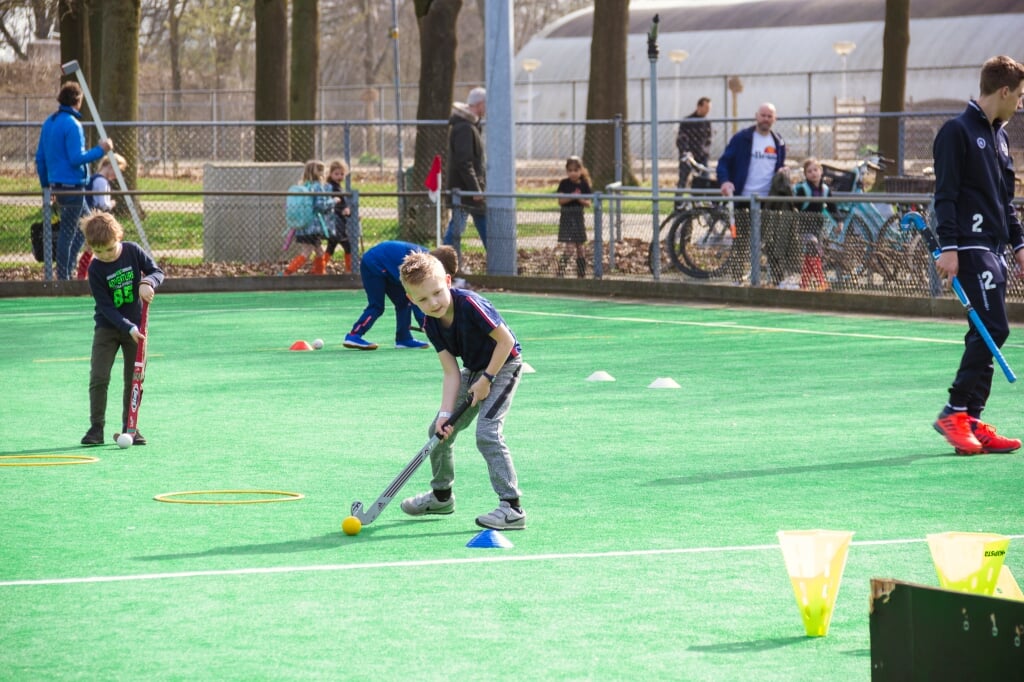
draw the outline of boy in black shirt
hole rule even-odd
[[[151,302],[164,277],[163,272],[138,244],[123,241],[123,228],[112,214],[96,211],[82,219],[81,228],[94,257],[88,268],[88,281],[95,303],[95,325],[91,357],[89,390],[91,426],[81,442],[85,445],[98,445],[104,442],[103,433],[107,403],[107,393],[112,368],[118,349],[122,352],[123,364],[122,433],[127,422],[134,364],[138,342],[144,338],[138,327],[141,321],[142,301]],[[146,445],[146,439],[137,432],[134,436],[134,445]]]
[[[526,515],[520,504],[520,492],[511,455],[503,436],[504,421],[519,383],[522,367],[521,348],[515,336],[488,300],[471,291],[451,288],[451,276],[435,256],[423,252],[407,254],[400,269],[401,279],[410,301],[426,315],[424,328],[437,353],[443,369],[441,407],[430,427],[430,434],[443,433],[445,437],[430,454],[432,470],[431,490],[402,501],[401,508],[408,515],[450,514],[454,511],[455,499],[451,489],[454,481],[454,440],[477,416],[476,444],[486,463],[492,487],[499,499],[498,508],[475,519],[478,526],[498,530],[513,530],[526,528]],[[455,407],[467,394],[472,394],[472,405],[454,427],[446,423]],[[443,432],[437,429],[445,423]]]
[[[933,145],[936,172],[935,209],[940,254],[935,265],[940,274],[948,278],[957,276],[969,300],[998,346],[1002,346],[1010,332],[1005,306],[1007,270],[1004,254],[1008,245],[1019,268],[1024,270],[1024,233],[1012,203],[1015,177],[1004,124],[1015,115],[1024,94],[1024,66],[1008,56],[991,57],[982,67],[978,99],[970,101],[964,113],[942,125]],[[990,393],[993,375],[993,357],[974,325],[970,324],[959,369],[949,391],[949,400],[933,426],[962,455],[1011,452],[1021,447],[1020,439],[1003,437],[980,419]]]

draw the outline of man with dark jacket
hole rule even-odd
[[[717,164],[717,178],[722,195],[729,197],[758,195],[764,197],[769,195],[775,174],[784,166],[786,155],[785,140],[772,129],[776,119],[776,110],[773,104],[765,102],[758,107],[755,124],[735,134],[728,143]],[[737,282],[743,279],[744,265],[750,262],[750,213],[746,210],[736,212],[736,237],[729,262],[729,275]],[[776,236],[769,230],[761,230],[766,244]],[[772,277],[777,279],[782,273],[775,272]],[[741,208],[746,209],[748,205],[740,204]]]
[[[682,120],[679,125],[676,140],[676,144],[680,158],[678,188],[687,188],[689,177],[693,169],[684,159],[688,153],[692,155],[695,161],[704,166],[708,165],[712,135],[711,125],[706,119],[711,109],[711,100],[707,97],[702,97],[698,100],[696,108],[687,118]]]
[[[55,258],[58,280],[71,279],[79,250],[84,242],[84,236],[78,228],[78,222],[87,210],[85,196],[81,194],[65,194],[61,192],[84,192],[88,176],[88,166],[114,147],[110,138],[99,141],[97,146],[87,151],[83,129],[80,122],[83,93],[77,82],[69,81],[63,84],[58,95],[59,108],[43,123],[36,154],[37,173],[42,187],[52,189],[60,210],[60,228]]]
[[[935,178],[935,212],[940,253],[935,268],[946,278],[957,276],[963,289],[997,346],[1002,346],[1010,333],[1005,304],[1007,281],[1006,248],[1012,249],[1018,269],[1024,269],[1024,232],[1013,205],[1015,174],[1004,125],[1019,110],[1024,92],[1024,65],[1005,55],[988,59],[981,69],[979,97],[969,102],[965,112],[943,124],[933,143]],[[1021,440],[1000,435],[980,418],[990,393],[993,376],[993,356],[974,324],[970,323],[959,368],[949,392],[948,401],[933,426],[959,454],[1008,453],[1021,447]]]
[[[486,89],[477,87],[471,90],[465,103],[455,102],[449,122],[448,167],[448,189],[461,191],[460,203],[457,207],[453,202],[451,219],[444,236],[443,243],[454,247],[459,255],[459,261],[461,267],[461,238],[466,226],[468,212],[472,217],[481,240],[486,248],[486,207],[483,193],[485,189],[485,154],[480,123],[486,112]]]

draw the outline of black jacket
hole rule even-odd
[[[460,189],[463,194],[477,194],[485,191],[485,151],[481,132],[479,119],[461,103],[456,103],[449,121],[448,170],[448,189]],[[470,203],[469,198],[463,198],[463,205]],[[480,202],[475,206],[480,207]]]
[[[1014,188],[1014,169],[1008,146],[1008,140],[1002,121],[990,122],[975,102],[971,101],[963,113],[945,123],[934,140],[933,149],[936,176],[935,205],[938,238],[943,251],[975,247],[1000,252],[1006,244],[1016,251],[1024,246],[1024,234],[1012,204]]]

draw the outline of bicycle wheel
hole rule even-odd
[[[859,288],[870,273],[867,264],[872,252],[873,242],[871,232],[866,222],[859,216],[853,215],[841,228],[837,236],[834,231],[826,240],[824,259],[827,279],[838,289],[850,289]]]
[[[683,212],[677,215],[672,225],[668,239],[669,256],[675,266],[684,273],[696,278],[705,279],[717,276],[723,272],[733,256],[733,236],[728,215],[725,211],[709,208]]]
[[[915,230],[902,228],[899,216],[892,216],[885,223],[880,231],[873,250],[873,268],[882,278],[884,287],[888,290],[899,294],[918,294],[931,292],[932,284],[931,271],[932,258],[920,234]]]

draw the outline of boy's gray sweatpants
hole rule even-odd
[[[487,465],[492,487],[500,500],[511,500],[520,497],[516,474],[511,455],[503,436],[503,423],[519,384],[522,366],[521,358],[513,358],[508,361],[495,376],[489,395],[484,401],[467,410],[455,425],[452,435],[437,445],[430,455],[433,476],[430,487],[435,490],[451,489],[455,479],[454,468],[454,445],[460,432],[469,426],[476,416],[476,444]],[[457,404],[467,395],[469,387],[479,378],[481,372],[472,372],[463,368]],[[433,430],[433,422],[428,429]]]

